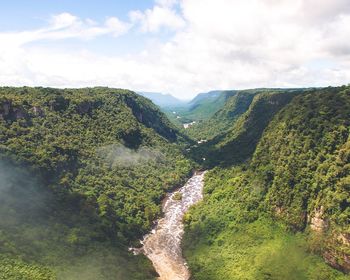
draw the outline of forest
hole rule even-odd
[[[187,105],[175,109],[180,118],[174,118],[173,108],[159,108],[148,99],[127,90],[104,88],[63,89],[18,87],[0,87],[0,274],[5,279],[71,280],[82,279],[100,280],[107,279],[154,279],[158,276],[151,264],[143,255],[134,256],[128,251],[129,247],[138,247],[140,238],[152,228],[157,218],[161,217],[161,205],[166,194],[180,186],[197,170],[206,170],[203,201],[191,208],[184,218],[185,234],[182,244],[183,252],[194,280],[250,279],[341,280],[349,279],[350,264],[350,86],[340,87],[287,89],[261,89],[218,91],[200,95]],[[197,121],[194,125],[184,130],[183,121]],[[215,99],[215,106],[207,106]]]
[[[194,164],[183,156],[182,150],[186,140],[151,101],[129,91],[105,88],[93,88],[61,90],[48,88],[5,88],[0,88],[0,122],[1,188],[0,275],[6,279],[77,279],[77,275],[86,275],[86,279],[117,279],[152,279],[155,274],[149,262],[143,256],[134,257],[128,251],[128,246],[137,245],[138,239],[152,227],[154,220],[161,215],[161,202],[166,192],[182,184],[191,174]]]
[[[255,113],[257,104],[252,103],[251,107],[236,122],[226,138],[215,143],[219,152],[216,161],[220,164],[206,174],[204,200],[190,211],[185,217],[186,231],[183,247],[192,272],[195,279],[349,279],[345,273],[350,271],[349,253],[350,225],[350,184],[350,139],[349,135],[350,115],[350,87],[345,87],[314,89],[293,93],[293,98],[286,93],[263,94],[255,100],[258,104],[260,100],[269,113]],[[220,155],[220,149],[224,149],[227,158]],[[274,104],[281,104],[275,110],[270,106]],[[278,96],[288,101],[281,101]],[[240,152],[238,158],[234,153]],[[242,151],[245,158],[242,162]],[[209,141],[203,145],[211,145]],[[249,136],[254,137],[248,142]],[[241,138],[246,140],[237,142]]]

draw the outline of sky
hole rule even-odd
[[[263,87],[309,87],[350,84],[350,0],[124,0],[13,0],[0,2],[0,86],[19,86],[80,87],[105,86],[142,91],[169,93],[179,98],[188,99],[199,93],[219,89],[241,89]]]

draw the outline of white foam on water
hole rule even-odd
[[[178,190],[172,193],[167,199],[163,206],[164,217],[159,220],[155,228],[148,234],[144,238],[141,243],[143,244],[142,251],[152,262],[159,275],[161,280],[189,280],[190,274],[186,262],[182,255],[181,242],[184,232],[183,217],[190,207],[201,200],[202,200],[203,196],[202,192],[204,183],[204,176],[205,172],[197,173],[185,183],[186,184]],[[182,198],[179,200],[174,199],[174,195],[178,192],[182,193]]]

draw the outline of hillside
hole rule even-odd
[[[153,279],[155,274],[149,262],[142,256],[132,256],[126,249],[151,228],[154,220],[160,215],[160,205],[166,191],[182,183],[191,172],[192,163],[181,155],[181,149],[184,139],[162,113],[147,99],[129,91],[105,88],[68,89],[62,90],[48,88],[0,88],[0,168],[1,194],[0,273],[4,279],[79,279]]]
[[[209,118],[206,120],[200,121],[194,125],[190,126],[186,131],[187,134],[192,136],[195,140],[206,139],[208,140],[213,138],[218,135],[223,133],[232,127],[235,122],[241,115],[247,111],[256,93],[254,92],[238,92],[238,93],[228,98],[221,109],[220,109]]]
[[[239,90],[233,95],[228,97],[221,109],[218,110],[214,115],[207,119],[199,122],[189,127],[186,131],[186,133],[195,139],[199,140],[202,139],[212,140],[214,138],[219,136],[227,138],[227,135],[232,134],[232,131],[236,129],[235,124],[244,113],[249,114],[248,110],[252,104],[252,102],[258,98],[255,96],[260,96],[268,94],[270,95],[279,93],[281,94],[286,93],[286,99],[288,99],[288,94],[303,91],[303,89],[259,89]],[[269,111],[267,107],[265,111]],[[264,118],[263,114],[261,118]]]
[[[200,104],[207,104],[211,101],[215,101],[219,99],[222,99],[222,93],[225,91],[216,90],[208,92],[200,93],[193,98],[189,103],[192,107],[193,108],[199,105]]]
[[[246,97],[245,100],[252,100],[247,110],[243,113],[244,109],[248,107],[246,103],[241,110],[237,112],[241,113],[239,118],[233,119],[232,127],[225,130],[220,134],[208,142],[204,144],[204,149],[206,153],[205,157],[209,159],[211,165],[223,164],[228,165],[234,163],[244,162],[246,160],[251,156],[264,130],[274,115],[287,104],[291,101],[294,96],[303,92],[303,90],[280,90],[274,90],[268,91],[268,90],[261,93]],[[241,93],[245,95],[247,93]]]
[[[271,119],[278,111],[291,101],[294,96],[303,93],[305,89],[257,89],[240,91],[235,95],[229,98],[223,107],[209,119],[194,125],[184,131],[189,135],[198,140],[205,139],[205,141],[191,148],[190,155],[199,161],[203,158],[207,159],[203,164],[208,167],[213,167],[219,164],[227,166],[236,163],[241,163],[250,158],[261,135]]]
[[[186,104],[179,106],[175,106],[169,107],[164,110],[167,114],[170,119],[176,124],[180,124],[189,123],[193,121],[198,122],[209,119],[211,117],[220,109],[223,107],[227,99],[231,96],[235,95],[237,93],[234,91],[210,91],[212,92],[198,94],[196,97]]]
[[[236,125],[236,134],[230,135],[217,146],[218,152],[226,160],[227,167],[217,167],[206,174],[205,195],[204,201],[195,207],[186,216],[186,233],[183,247],[194,279],[349,279],[346,275],[331,268],[330,266],[344,272],[350,272],[349,232],[350,210],[349,192],[350,164],[349,151],[350,91],[350,87],[341,87],[310,90],[291,95],[285,100],[286,95],[279,94],[256,96],[249,110]],[[240,157],[251,154],[249,162],[241,163],[235,159],[238,152]],[[250,150],[243,147],[246,143],[250,144]],[[326,265],[321,257],[330,265]],[[262,112],[259,108],[266,108]],[[240,137],[243,141],[237,141]]]
[[[199,96],[195,102],[210,112],[214,107],[207,108],[209,99],[225,98],[217,111],[197,125],[180,132],[150,100],[127,90],[104,88],[69,89],[0,87],[0,279],[70,280],[83,279],[100,280],[153,279],[157,276],[150,262],[143,256],[135,256],[128,251],[129,247],[140,246],[138,240],[150,230],[161,213],[161,204],[166,193],[183,184],[194,168],[210,168],[205,176],[204,201],[193,207],[185,216],[185,235],[182,246],[193,277],[197,280],[246,279],[346,280],[350,271],[349,228],[350,214],[349,188],[350,168],[350,87],[311,89],[262,89],[213,93]],[[208,142],[195,145],[184,133],[198,139],[207,136]],[[202,163],[200,167],[192,159]]]

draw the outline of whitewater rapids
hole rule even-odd
[[[190,277],[190,272],[182,255],[181,242],[184,232],[183,217],[190,207],[203,199],[204,172],[199,172],[192,176],[183,187],[182,187],[168,196],[163,206],[164,217],[158,220],[156,227],[148,234],[144,238],[141,242],[144,246],[139,250],[148,257],[152,262],[155,269],[159,275],[159,280],[188,280]],[[175,194],[179,192],[182,195]]]

